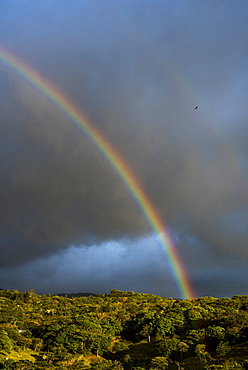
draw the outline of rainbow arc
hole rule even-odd
[[[49,81],[42,76],[34,69],[17,57],[6,50],[0,47],[0,62],[33,86],[67,116],[87,138],[114,170],[125,187],[127,188],[130,195],[134,200],[148,223],[152,231],[159,235],[160,246],[168,260],[172,275],[178,289],[181,297],[187,299],[191,298],[195,296],[193,289],[190,283],[189,278],[184,265],[172,241],[168,231],[163,223],[161,218],[155,208],[148,196],[143,189],[137,178],[130,168],[114,147],[94,125],[90,121],[68,98]]]

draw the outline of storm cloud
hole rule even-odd
[[[147,0],[74,0],[43,0],[2,0],[0,4],[0,45],[35,69],[69,98],[73,103],[118,151],[129,166],[148,195],[169,231],[181,255],[198,294],[229,295],[246,290],[240,282],[246,278],[244,264],[248,262],[248,150],[247,101],[248,29],[246,1],[199,2],[195,0],[177,1]],[[76,126],[48,99],[12,70],[0,63],[0,205],[0,263],[3,288],[29,289],[28,276],[36,274],[33,287],[42,292],[86,290],[101,292],[115,288],[144,291],[165,295],[176,295],[166,262],[158,271],[159,258],[157,248],[151,240],[153,233],[129,192],[109,164]],[[218,284],[210,284],[214,280],[218,280]]]

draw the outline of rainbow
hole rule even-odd
[[[27,64],[0,46],[0,62],[4,65],[27,81],[66,115],[87,138],[112,167],[122,182],[127,188],[130,194],[137,204],[141,212],[145,217],[149,225],[154,232],[159,235],[159,241],[171,268],[172,275],[182,298],[189,299],[195,296],[193,289],[191,286],[185,267],[175,247],[172,242],[171,238],[156,210],[154,206],[128,165],[125,162],[115,148],[106,140],[102,134],[79,109],[76,108],[73,104],[66,96],[35,70]]]

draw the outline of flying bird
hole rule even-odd
[[[197,107],[196,105],[195,110],[198,109],[198,105]]]

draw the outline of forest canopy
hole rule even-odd
[[[248,369],[248,296],[240,295],[229,298],[202,297],[184,300],[161,297],[149,294],[112,290],[109,295],[86,294],[86,296],[46,295],[37,295],[34,290],[25,292],[0,290],[0,368],[7,369],[105,369],[128,370],[162,370],[167,369],[176,370],[201,369],[206,370],[229,369]]]

